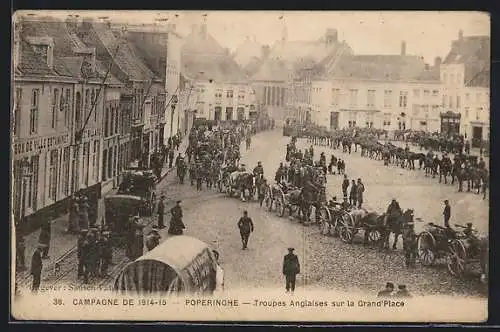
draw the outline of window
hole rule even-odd
[[[384,93],[384,108],[391,108],[392,106],[392,90],[385,90]]]
[[[407,106],[407,97],[408,93],[406,91],[402,91],[400,92],[399,101],[399,107],[402,108],[406,108]]]
[[[82,101],[81,100],[81,96],[80,92],[78,92],[76,93],[75,102],[75,124],[77,129],[83,128],[82,127],[81,123],[82,119],[82,114],[81,105]]]
[[[477,122],[480,118],[480,114],[482,110],[482,107],[478,107],[476,110],[476,120]]]
[[[469,115],[470,107],[465,107],[465,118],[468,119]]]
[[[22,91],[22,89],[20,88],[16,88],[15,102],[14,104],[13,125],[13,134],[14,136],[19,135],[20,126],[21,112]]]
[[[450,109],[453,108],[453,97],[451,96],[449,96],[449,104],[448,104]]]
[[[414,89],[413,92],[413,97],[418,98],[420,97],[420,89]]]
[[[227,98],[233,98],[233,90],[227,90],[226,94]]]
[[[58,171],[57,173],[58,157],[58,150],[54,150],[50,152],[49,169],[49,197],[53,202],[57,201],[57,177]]]
[[[88,186],[89,182],[89,147],[90,143],[89,142],[85,142],[83,146],[83,179],[85,186]]]
[[[93,112],[94,118],[94,122],[97,122],[97,112],[95,102],[96,104],[96,94],[95,89],[92,89],[91,96],[90,108],[90,112]]]
[[[432,95],[433,97],[437,97],[439,93],[439,90],[432,90]]]
[[[107,150],[103,150],[103,157],[102,174],[102,181],[106,181],[107,179],[107,168],[108,156],[108,152]]]
[[[456,107],[458,108],[462,107],[459,105],[461,105],[461,101],[460,96],[457,96],[456,99]]]
[[[115,108],[115,123],[114,134],[118,134],[118,126],[119,112],[119,108],[117,105]]]
[[[70,148],[69,146],[64,148],[63,155],[63,161],[62,166],[63,164],[62,185],[63,194],[65,197],[69,195],[69,172],[70,160],[69,162],[70,156]]]
[[[450,74],[450,82],[451,84],[455,84],[455,79],[454,74]]]
[[[349,90],[350,100],[350,105],[351,107],[355,107],[357,104],[358,90],[356,89],[351,89]]]
[[[334,105],[338,105],[339,103],[339,101],[340,89],[332,89],[332,104]]]
[[[34,211],[38,210],[37,209],[38,182],[39,164],[39,156],[37,155],[31,157],[32,172],[33,176],[30,176],[28,186],[29,184],[28,197],[28,207],[29,207]]]
[[[109,121],[110,111],[109,107],[106,107],[105,113],[104,130],[104,136],[107,137],[109,136]]]
[[[461,74],[457,74],[457,82],[458,84],[462,84],[462,78]]]
[[[465,100],[468,101],[470,100],[470,95],[471,94],[467,93],[465,95]]]
[[[422,108],[423,112],[425,117],[428,117],[429,115],[429,105],[423,105]]]
[[[51,124],[51,128],[54,129],[56,128],[57,120],[57,109],[59,101],[59,91],[58,89],[54,89],[53,94],[52,105]]]
[[[33,89],[32,92],[31,100],[30,117],[30,134],[32,134],[36,133],[38,128],[39,106],[40,90],[38,89]]]
[[[413,104],[412,107],[412,115],[416,117],[418,116],[419,112],[420,105],[416,104]]]
[[[90,110],[90,91],[91,90],[87,89],[85,91],[84,101],[83,116],[83,123],[85,123],[85,122]]]
[[[428,98],[430,95],[430,91],[428,90],[424,90],[424,98]]]
[[[376,91],[374,90],[368,90],[367,93],[367,106],[370,107],[374,107],[375,105],[375,97]]]

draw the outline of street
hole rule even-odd
[[[396,252],[365,248],[358,243],[346,244],[338,238],[322,235],[316,226],[305,227],[292,218],[286,217],[282,218],[253,202],[244,202],[213,190],[204,189],[199,191],[187,181],[184,185],[180,184],[172,171],[158,186],[158,191],[164,193],[168,199],[167,210],[177,198],[183,200],[185,234],[201,239],[219,251],[221,264],[225,271],[225,289],[284,288],[284,279],[281,273],[283,257],[290,246],[294,247],[301,263],[301,272],[297,280],[297,288],[305,289],[360,290],[374,294],[389,281],[398,284],[406,284],[412,294],[446,294],[479,295],[484,293],[477,280],[460,280],[449,275],[445,265],[424,268],[418,264],[415,269],[406,269],[400,243]],[[359,152],[349,155],[334,149],[335,156],[345,159],[348,178],[362,178],[366,188],[365,208],[383,212],[392,198],[396,198],[403,209],[413,208],[416,217],[428,222],[442,223],[442,201],[449,198],[452,208],[452,223],[463,223],[473,221],[475,226],[487,232],[488,222],[488,201],[476,195],[456,192],[455,186],[438,185],[436,179],[426,178],[422,172],[405,170],[391,166],[385,168],[381,162],[360,157]],[[291,138],[282,136],[280,131],[260,133],[253,137],[250,150],[246,151],[242,143],[242,161],[250,170],[261,160],[268,180],[273,181],[275,171],[285,155],[285,146]],[[76,280],[76,253],[64,260],[68,266],[61,271],[67,271],[64,276],[56,276],[50,271],[42,277],[42,288],[69,283],[75,288],[82,283]],[[255,230],[250,237],[248,249],[242,250],[237,222],[246,209],[254,222]],[[102,280],[91,280],[91,284],[110,288],[115,277],[127,262],[123,250],[115,250],[114,265],[110,267],[110,277]],[[328,176],[328,196],[341,196],[341,177],[337,175]],[[328,160],[333,151],[315,146],[315,159],[319,159],[319,153],[324,150]],[[145,234],[155,222],[155,218],[149,218]],[[307,143],[302,139],[297,142],[300,149],[306,147]],[[160,231],[163,242],[168,236],[165,229]],[[424,222],[415,224],[417,233]],[[166,223],[171,218],[167,214]]]

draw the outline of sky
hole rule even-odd
[[[281,38],[283,29],[286,25],[288,40],[314,40],[322,37],[328,28],[338,29],[339,39],[347,42],[356,54],[399,54],[402,40],[406,41],[406,54],[422,55],[427,63],[433,63],[435,57],[439,56],[444,57],[450,49],[451,41],[457,39],[459,29],[463,30],[464,36],[477,35],[490,35],[490,19],[488,14],[479,12],[392,12],[306,11],[216,11],[201,12],[187,11],[28,11],[37,15],[48,15],[56,17],[64,17],[70,14],[91,17],[107,16],[113,22],[127,22],[135,24],[142,23],[151,24],[158,18],[168,18],[168,22],[175,23],[179,32],[184,35],[188,34],[193,24],[201,24],[205,13],[209,33],[213,35],[222,46],[235,50],[247,35],[263,44],[271,44]]]

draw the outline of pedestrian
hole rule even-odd
[[[414,228],[414,222],[409,222],[406,227],[403,233],[403,248],[405,255],[405,264],[407,268],[414,267],[416,263],[417,247],[417,237]]]
[[[444,220],[444,225],[446,228],[450,228],[449,222],[451,215],[451,208],[448,200],[444,200],[444,208],[443,212]]]
[[[261,208],[264,200],[267,188],[267,180],[265,179],[264,178],[260,184],[258,192],[258,198],[260,206]]]
[[[25,257],[25,252],[26,246],[24,237],[20,234],[16,237],[16,270],[18,271],[22,271],[26,270]]]
[[[46,245],[41,243],[40,243],[33,253],[31,264],[31,275],[33,276],[32,285],[32,292],[36,293],[39,289],[39,288],[41,281],[41,274],[43,267],[42,255],[42,251]]]
[[[68,225],[67,232],[72,233],[76,233],[79,231],[78,212],[79,209],[78,204],[78,197],[74,194],[73,194],[70,199],[69,206],[68,221]]]
[[[158,205],[157,211],[158,215],[158,223],[157,227],[160,229],[161,229],[165,228],[164,221],[165,204],[164,202],[165,196],[161,194],[160,199]]]
[[[346,174],[344,174],[344,177],[342,185],[342,190],[344,199],[347,199],[348,195],[347,194],[347,190],[349,186],[349,180]]]
[[[341,165],[342,173],[345,174],[346,164],[345,166],[345,161],[343,160],[341,160]]]
[[[99,261],[99,252],[97,234],[97,230],[93,228],[92,227],[89,231],[87,239],[88,239],[88,266],[89,274],[91,278],[97,277],[97,273]]]
[[[393,297],[400,298],[410,298],[412,297],[410,293],[408,291],[406,287],[406,285],[398,285],[398,290],[394,295]]]
[[[112,248],[111,244],[109,240],[110,232],[106,231],[102,233],[102,237],[100,245],[100,253],[101,257],[100,266],[100,273],[101,277],[105,277],[108,276],[108,269],[109,265],[112,263]]]
[[[362,207],[363,200],[363,196],[365,191],[364,185],[361,180],[362,179],[358,178],[357,185],[357,198],[358,208],[361,209]]]
[[[387,282],[385,287],[383,290],[379,291],[377,297],[392,297],[394,290],[394,284],[391,282]]]
[[[240,233],[242,244],[242,250],[247,249],[248,242],[250,234],[254,231],[254,225],[252,219],[248,216],[248,212],[245,210],[242,217],[238,221],[237,225],[240,231]]]
[[[77,277],[79,278],[84,276],[84,272],[85,264],[84,260],[85,256],[84,249],[88,231],[87,229],[81,229],[79,237],[77,241],[77,250],[78,268]]]
[[[174,150],[172,146],[169,150],[168,156],[169,160],[169,168],[171,169],[173,164],[174,158]]]
[[[135,216],[134,219],[133,227],[134,231],[134,239],[133,241],[134,243],[132,255],[134,260],[142,256],[143,255],[144,245],[144,238],[143,229],[144,227],[139,216]]]
[[[42,225],[39,237],[39,243],[43,244],[44,246],[42,250],[42,258],[45,259],[51,258],[48,255],[51,238],[51,221],[47,221],[42,224]]]
[[[291,291],[293,293],[295,289],[296,279],[296,275],[300,273],[300,265],[299,261],[298,256],[293,253],[294,249],[293,247],[288,247],[288,254],[284,256],[283,263],[283,270],[282,272],[285,277],[285,287],[287,293]]]
[[[356,206],[357,202],[357,185],[355,180],[353,178],[351,185],[351,187],[349,197],[349,202],[351,206]]]
[[[90,228],[89,219],[89,208],[88,199],[84,194],[80,199],[79,210],[80,214],[79,215],[79,223],[80,229],[88,229]]]
[[[92,262],[91,261],[92,256],[91,249],[91,245],[89,239],[89,232],[83,233],[87,230],[82,230],[82,233],[86,235],[85,236],[82,243],[81,252],[82,273],[83,279],[84,284],[88,284],[91,267]]]
[[[171,214],[171,219],[170,226],[168,232],[168,234],[175,235],[182,235],[185,228],[185,226],[182,220],[183,214],[182,208],[181,205],[182,201],[178,200],[175,206],[170,210]]]

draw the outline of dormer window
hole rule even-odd
[[[46,63],[49,68],[53,68],[53,55],[54,43],[52,37],[27,37],[28,40],[32,47],[35,54]]]

